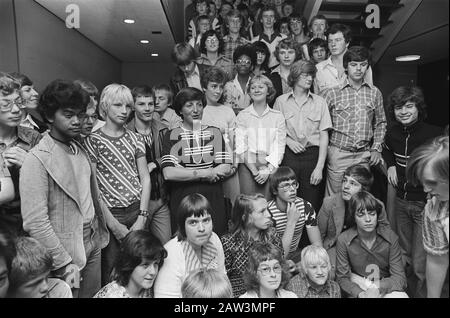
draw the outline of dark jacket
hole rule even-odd
[[[177,66],[175,73],[170,80],[170,86],[173,92],[174,96],[182,89],[188,87],[188,84],[185,76],[183,71],[181,71]],[[200,80],[208,67],[206,65],[202,65],[196,64],[198,67],[200,75]]]
[[[441,127],[434,126],[420,121],[408,127],[405,127],[401,124],[395,121],[387,130],[383,147],[383,157],[388,167],[394,166],[396,167],[398,183],[396,188],[398,197],[410,201],[421,201],[425,202],[426,197],[422,186],[414,186],[407,182],[405,175],[406,165],[411,153],[418,147],[427,141],[444,133]]]

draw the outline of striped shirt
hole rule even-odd
[[[314,209],[310,203],[298,197],[295,200],[296,208],[302,212],[296,224],[290,247],[289,254],[295,252],[298,246],[305,224],[307,228],[309,228],[317,225],[316,213],[315,213]],[[276,204],[276,200],[271,200],[268,204],[268,209],[271,214],[273,219],[275,222],[275,227],[280,237],[282,237],[286,229],[287,223],[287,213],[280,211]]]
[[[161,164],[161,168],[170,167],[182,167],[190,169],[206,169],[211,168],[220,164],[227,163],[232,164],[232,159],[230,154],[226,149],[225,143],[219,129],[215,127],[203,126],[201,130],[198,134],[180,127],[168,131],[164,137]]]
[[[323,96],[327,102],[333,125],[333,129],[330,140],[330,144],[347,151],[363,151],[373,149],[381,152],[386,130],[386,118],[383,106],[383,100],[382,95],[378,88],[368,83],[364,82],[360,88],[356,89],[352,87],[347,79],[344,83],[338,87],[327,90]]]
[[[99,189],[106,199],[106,203],[109,208],[118,207],[127,207],[140,200],[142,187],[139,178],[137,166],[137,159],[141,157],[145,157],[145,144],[142,136],[126,129],[123,135],[119,137],[112,137],[107,135],[100,129],[87,137],[84,141],[85,146],[91,159],[97,166],[97,178],[99,185]]]

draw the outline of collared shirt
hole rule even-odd
[[[362,151],[372,149],[381,152],[386,130],[386,118],[383,103],[382,95],[378,88],[368,83],[364,82],[359,89],[352,88],[347,78],[343,84],[338,87],[330,89],[325,92],[324,97],[328,105],[333,125],[333,130],[330,140],[330,144],[342,149],[349,151]]]
[[[275,32],[271,35],[270,39],[267,34],[263,33],[262,33],[258,36],[257,36],[252,39],[252,43],[254,42],[261,41],[265,43],[268,46],[270,54],[270,58],[269,60],[268,67],[271,68],[279,64],[274,54],[275,52],[276,47],[278,46],[279,42],[287,37],[286,35]]]
[[[219,67],[220,68],[228,75],[228,79],[232,78],[234,66],[233,61],[223,55],[219,55],[215,63],[213,64],[206,54],[202,53],[200,57],[196,61],[198,65],[213,66]]]
[[[334,88],[344,83],[347,78],[345,71],[339,78],[339,72],[335,65],[333,64],[330,56],[327,60],[321,62],[316,65],[317,71],[314,81],[314,93],[322,95],[326,89]],[[370,65],[365,73],[364,80],[365,82],[373,85],[372,75],[372,71]]]
[[[312,286],[309,281],[306,275],[302,273],[296,275],[291,279],[286,287],[286,289],[291,291],[295,293],[298,298],[341,298],[341,294],[339,285],[334,281],[328,279],[324,285],[317,288]]]
[[[29,128],[39,130],[40,128],[32,118],[30,114],[26,114],[28,115],[21,121],[20,126]]]
[[[225,268],[233,290],[234,297],[238,297],[246,292],[243,278],[243,274],[248,267],[249,251],[256,241],[242,233],[241,231],[235,231],[237,232],[227,234],[221,237],[225,258]],[[282,252],[283,250],[281,239],[275,229],[271,227],[267,231],[266,240],[265,241],[274,245]]]
[[[203,89],[201,85],[200,76],[200,72],[198,67],[196,63],[194,71],[189,76],[185,76],[187,81],[188,87],[193,87],[203,91]]]
[[[235,39],[233,39],[230,35],[226,35],[223,39],[224,43],[224,56],[231,60],[233,59],[233,54],[236,48],[243,45],[251,43],[250,42],[250,41],[243,37],[239,36]]]
[[[403,265],[402,254],[397,235],[388,227],[382,227],[378,226],[376,230],[376,239],[373,245],[370,249],[362,242],[355,227],[349,229],[340,235],[336,247],[336,279],[343,291],[354,297],[358,297],[358,294],[363,291],[356,283],[352,282],[350,277],[352,273],[360,276],[375,279],[374,283],[379,282],[379,289],[381,294],[387,294],[396,291],[403,291],[406,286],[406,278]]]
[[[300,105],[297,101],[293,92],[279,96],[274,105],[274,109],[281,111],[286,119],[287,138],[289,138],[307,147],[310,146],[320,146],[320,132],[325,131],[332,128],[332,122],[326,102],[323,98],[310,92],[309,93],[305,101]]]
[[[159,113],[155,112],[153,114],[153,119],[155,119],[159,121],[165,125],[170,129],[168,130],[173,129],[179,127],[182,122],[182,121],[181,117],[177,115],[175,111],[171,108],[169,107],[164,113],[162,117],[161,117]]]
[[[272,109],[267,105],[263,113],[260,115],[255,111],[253,104],[247,108],[241,111],[236,118],[236,154],[241,157],[242,163],[246,155],[248,161],[256,163],[256,157],[261,157],[277,168],[283,159],[286,143],[286,130],[285,119],[280,111]]]
[[[433,197],[428,200],[423,212],[423,242],[425,251],[430,254],[440,256],[445,255],[449,253],[449,201],[441,202],[436,199],[436,197]]]
[[[238,79],[238,75],[231,81],[227,82],[224,88],[224,104],[233,108],[234,109],[243,109],[248,107],[251,103],[251,99],[248,93],[248,86],[250,82],[251,78],[250,76],[245,87],[245,91],[243,91]]]

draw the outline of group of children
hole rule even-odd
[[[388,113],[393,125],[387,127],[381,92],[372,84],[369,50],[359,46],[350,47],[351,30],[343,24],[327,26],[325,17],[315,17],[310,24],[312,34],[307,36],[306,23],[288,1],[274,1],[275,6],[266,6],[269,1],[195,1],[192,16],[187,20],[194,41],[176,44],[171,55],[178,69],[167,85],[127,87],[120,84],[109,84],[100,93],[90,81],[54,80],[38,95],[27,75],[0,73],[0,297],[234,297],[261,298],[416,297],[440,297],[448,267],[448,139],[441,128],[425,124],[426,108],[422,91],[417,87],[400,86],[389,97]],[[383,170],[396,195],[394,209],[384,197],[376,198],[371,193],[375,169]],[[291,35],[280,35],[273,29],[277,15],[286,15],[288,28],[279,19],[277,27]]]

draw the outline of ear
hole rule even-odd
[[[49,116],[45,115],[45,118],[49,123],[53,124],[54,122],[54,115],[51,117],[47,117]]]

